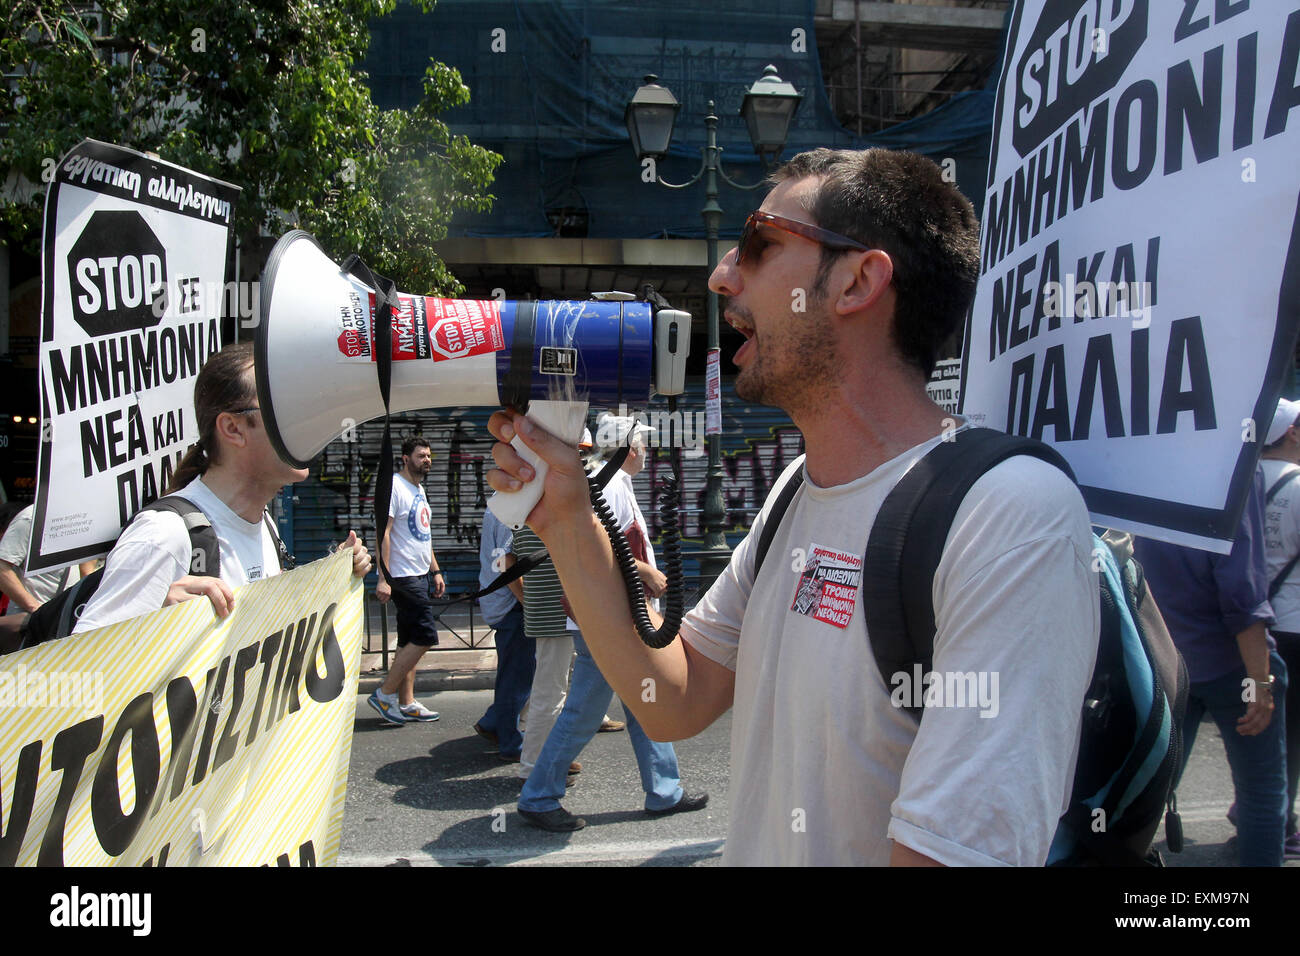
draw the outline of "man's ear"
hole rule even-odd
[[[839,292],[835,301],[836,312],[840,315],[850,315],[874,307],[891,288],[893,265],[891,257],[884,250],[873,249],[863,253],[850,253],[844,256],[846,264],[851,264],[851,268],[835,274],[840,281]]]
[[[247,421],[241,416],[228,412],[223,412],[218,415],[215,421],[214,429],[217,437],[237,447],[244,447],[247,443],[246,430],[249,426]]]

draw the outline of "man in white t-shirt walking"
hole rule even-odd
[[[391,598],[397,611],[398,650],[384,682],[367,700],[385,722],[400,725],[414,721],[436,721],[440,715],[414,699],[415,670],[424,653],[439,641],[430,592],[431,573],[434,593],[439,599],[445,592],[445,579],[431,547],[431,515],[423,484],[432,464],[431,445],[420,435],[405,438],[402,447],[402,468],[394,474],[388,521],[379,547],[390,576],[386,582],[381,568],[375,596],[384,604]]]
[[[1300,402],[1281,399],[1267,434],[1261,459],[1266,491],[1264,534],[1270,602],[1276,623],[1270,631],[1291,677],[1286,689],[1285,714],[1287,796],[1287,816],[1284,846],[1284,859],[1300,859],[1300,843],[1295,806],[1300,770],[1300,675],[1300,632],[1300,426]]]
[[[516,413],[497,412],[488,425],[499,440],[488,480],[497,490],[513,491],[536,474],[507,443],[517,434],[548,463],[543,496],[527,519],[548,548],[599,669],[653,738],[671,741],[695,735],[733,707],[729,823],[724,861],[733,864],[834,865],[1042,865],[1069,799],[1084,696],[1098,650],[1099,602],[1089,519],[1080,491],[1061,471],[1037,459],[1017,455],[992,468],[964,495],[934,578],[933,673],[1000,678],[998,708],[928,706],[920,723],[895,703],[874,658],[859,595],[861,557],[881,503],[911,466],[954,431],[955,421],[926,395],[926,382],[946,341],[961,329],[979,274],[978,225],[971,206],[932,161],[889,150],[839,151],[820,149],[798,155],[774,174],[775,185],[710,278],[710,289],[727,297],[723,316],[746,340],[734,357],[738,396],[784,409],[803,433],[807,457],[790,465],[777,486],[805,464],[806,482],[779,524],[759,575],[754,554],[772,497],[709,592],[681,623],[679,638],[660,650],[642,645],[632,623],[611,547],[588,502],[585,480],[568,447]],[[831,555],[843,568],[832,615],[794,608],[804,560]]]

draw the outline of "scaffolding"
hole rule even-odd
[[[984,88],[997,61],[1009,0],[901,0],[892,3],[867,0],[817,0],[815,20],[822,70],[829,99],[839,123],[859,136],[869,135],[931,111],[957,93]]]

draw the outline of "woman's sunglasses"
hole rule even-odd
[[[761,211],[756,210],[747,218],[737,245],[737,265],[756,262],[769,242],[759,231],[759,226],[767,225],[813,241],[827,248],[844,251],[869,251],[871,247],[837,233],[812,225]]]

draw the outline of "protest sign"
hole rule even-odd
[[[105,553],[134,512],[162,494],[176,464],[198,437],[192,405],[193,382],[206,358],[220,348],[220,313],[226,289],[226,266],[233,243],[233,207],[239,188],[121,147],[86,139],[61,159],[47,194],[42,253],[41,402],[43,420],[29,573],[53,569]]]
[[[1096,523],[1226,553],[1245,502],[1262,442],[1294,351],[1300,316],[1300,162],[1300,11],[1294,3],[1224,0],[1148,3],[1141,0],[1027,0],[1014,6],[998,94],[981,240],[981,277],[963,345],[962,410],[973,422],[1048,441],[1070,461]]]
[[[3,810],[0,865],[331,865],[338,855],[360,660],[362,581],[352,575],[352,552],[346,550],[308,566],[236,589],[235,611],[220,622],[206,597],[0,658],[0,806]]]
[[[944,359],[937,362],[926,385],[928,397],[947,412],[956,413],[960,403],[960,389],[961,361],[957,359]]]

